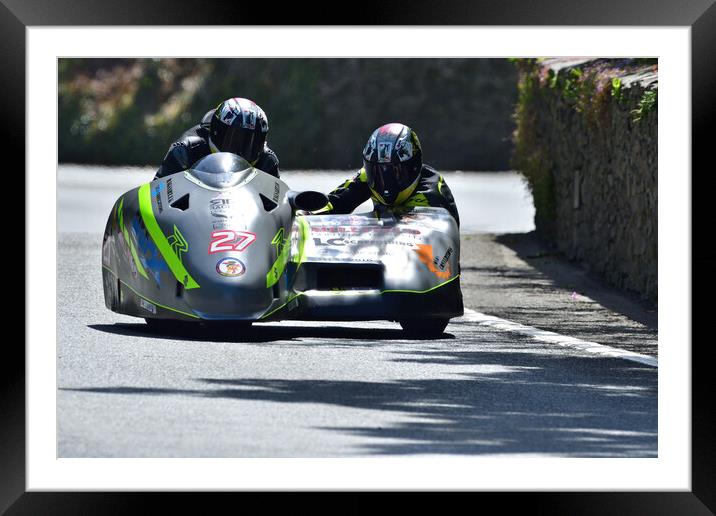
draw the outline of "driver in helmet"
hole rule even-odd
[[[232,152],[247,160],[252,166],[279,178],[278,157],[266,144],[268,125],[267,117],[262,109],[252,101],[244,98],[231,98],[220,103],[217,108],[209,111],[205,114],[200,123],[187,130],[179,139],[171,145],[156,174],[155,179],[188,169],[198,160],[214,152]]]
[[[328,213],[345,214],[350,213],[361,204],[370,198],[375,205],[382,205],[394,208],[420,206],[433,206],[446,208],[459,225],[459,217],[453,196],[444,179],[436,170],[422,162],[422,149],[417,135],[411,128],[399,123],[390,123],[380,127],[372,133],[363,151],[363,167],[356,175],[328,194],[329,204],[312,214],[323,214]]]

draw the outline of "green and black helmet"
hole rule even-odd
[[[364,166],[372,197],[382,204],[390,206],[401,204],[411,196],[417,186],[422,168],[422,152],[420,143],[416,133],[411,128],[399,123],[391,123],[382,126],[375,130],[370,137],[363,151]]]

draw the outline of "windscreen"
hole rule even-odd
[[[220,152],[211,154],[197,161],[188,172],[204,184],[211,187],[218,188],[227,188],[232,187],[249,178],[253,171],[252,167],[246,160],[235,154],[224,152]]]

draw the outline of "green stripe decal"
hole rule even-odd
[[[138,256],[135,246],[130,238],[128,230],[124,224],[123,211],[123,196],[119,206],[119,222],[120,228],[124,236],[126,242],[130,249],[130,251],[137,269],[140,274],[146,279],[148,279],[148,276]]]
[[[270,312],[265,314],[260,317],[260,319],[264,319],[270,316],[276,312],[282,309],[295,299],[299,297],[305,295],[302,293],[298,293],[288,298],[286,302],[281,305]]]
[[[457,275],[450,279],[446,281],[428,289],[420,291],[414,290],[384,290],[380,292],[381,294],[388,293],[404,293],[423,294],[428,293],[439,288],[448,284],[460,277],[460,274]]]
[[[333,206],[331,202],[328,202],[325,206],[315,211],[311,212],[314,215],[322,214],[329,211],[333,210]]]
[[[171,311],[194,318],[199,319],[200,317],[194,314],[186,312],[173,308],[163,305],[140,294],[130,285],[126,283],[120,279],[121,284],[127,287],[136,295],[142,299],[164,309]],[[102,267],[112,274],[116,277],[118,276],[114,271],[107,267],[103,265]]]
[[[279,279],[282,275],[289,258],[290,250],[290,238],[287,236],[283,243],[283,246],[280,253],[271,267],[266,277],[266,287],[269,288],[273,286]],[[276,235],[282,234],[282,227]],[[271,241],[276,245],[278,242]],[[276,240],[275,236],[274,240]]]
[[[267,288],[272,287],[280,278],[284,271],[289,258],[291,245],[289,236],[285,240],[282,251],[272,266],[267,274],[266,281]],[[299,229],[298,253],[292,260],[300,266],[305,260],[305,246],[310,232],[310,228],[308,223],[303,216],[296,219]],[[277,244],[273,240],[272,243]]]
[[[150,184],[148,183],[141,186],[138,191],[139,206],[142,219],[150,235],[176,279],[183,284],[185,289],[200,288],[197,282],[191,277],[179,258],[174,252],[166,237],[163,233],[154,215],[150,188]]]
[[[307,241],[309,237],[310,229],[308,222],[306,221],[304,217],[299,217],[297,220],[299,228],[299,243],[298,256],[294,259],[298,264],[299,267],[305,260],[305,246]]]

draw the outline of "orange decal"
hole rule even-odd
[[[415,250],[421,262],[423,262],[431,272],[435,274],[438,278],[447,279],[449,278],[451,274],[449,264],[446,271],[441,271],[437,269],[434,263],[432,245],[422,244],[418,244]]]

